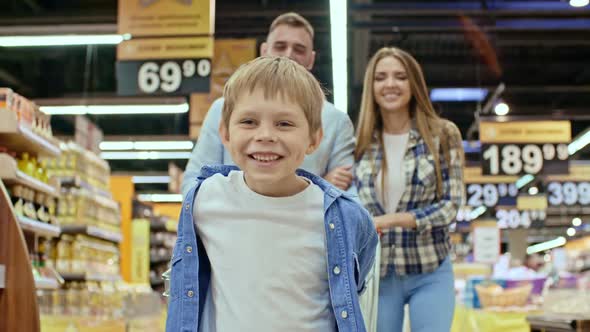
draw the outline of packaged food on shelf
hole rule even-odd
[[[32,101],[16,93],[9,88],[0,88],[0,111],[5,112],[10,112],[14,113],[19,124],[31,129],[35,133],[49,140],[53,136],[50,121],[50,116],[40,111],[39,106]]]

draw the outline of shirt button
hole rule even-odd
[[[189,204],[186,204],[185,207],[186,210],[189,210],[190,206]]]
[[[334,223],[330,223],[329,226],[330,229],[333,230],[335,229],[335,227]]]
[[[346,319],[348,316],[348,314],[346,310],[343,310],[341,313],[341,317],[344,319]]]
[[[191,298],[194,296],[194,292],[191,290],[190,289],[187,293],[187,296]]]
[[[335,266],[333,270],[333,272],[335,275],[339,275],[341,271],[342,270],[338,267],[340,266]]]
[[[191,253],[192,253],[192,246],[187,246],[186,248],[186,252]]]

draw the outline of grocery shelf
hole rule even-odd
[[[58,289],[61,287],[60,286],[57,280],[52,278],[38,277],[39,278],[35,278],[35,285],[37,289],[46,290]]]
[[[9,149],[18,152],[34,152],[34,153],[46,156],[53,157],[59,156],[61,152],[58,146],[45,138],[35,133],[29,128],[19,123],[16,114],[12,111],[2,108],[0,110],[0,139],[3,145]]]
[[[164,281],[162,278],[151,278],[150,281],[151,286],[154,287],[163,286],[165,282]]]
[[[59,197],[59,193],[54,187],[28,175],[18,169],[16,160],[10,156],[4,153],[0,153],[0,170],[0,179],[6,184],[19,184],[31,189],[35,190],[54,197]]]
[[[92,273],[71,273],[59,272],[65,282],[74,281],[118,281],[121,279],[120,275],[111,275]]]
[[[24,216],[17,216],[17,219],[21,228],[21,229],[38,235],[50,237],[59,237],[61,231],[60,227],[55,225],[49,224],[31,219]]]
[[[122,240],[122,234],[110,231],[104,230],[94,226],[78,225],[66,225],[61,227],[62,234],[83,234],[100,239],[116,243],[120,243]]]
[[[103,197],[111,198],[111,193],[102,189],[97,188],[92,185],[86,181],[82,180],[78,174],[74,176],[66,176],[58,177],[62,187],[71,187],[82,188],[95,193]]]

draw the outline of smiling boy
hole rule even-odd
[[[262,57],[254,60],[241,67],[228,81],[224,90],[224,103],[219,131],[222,142],[237,166],[204,167],[196,184],[188,193],[183,204],[177,240],[172,259],[170,297],[166,331],[365,331],[358,298],[374,260],[377,235],[368,213],[346,194],[319,177],[298,169],[306,156],[315,150],[322,138],[321,111],[324,100],[323,91],[313,76],[302,66],[284,57]]]

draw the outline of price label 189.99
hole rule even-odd
[[[121,95],[186,95],[195,92],[208,92],[210,87],[210,77],[212,68],[210,59],[175,59],[171,60],[123,61],[117,62],[118,92]]]
[[[481,157],[482,161],[482,173],[485,175],[515,175],[528,174],[535,175],[540,173],[555,174],[568,173],[568,160],[569,156],[567,144],[563,143],[555,144],[556,143],[536,144],[531,143],[529,144],[483,144]]]

